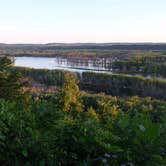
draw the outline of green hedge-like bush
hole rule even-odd
[[[166,99],[166,81],[162,79],[152,78],[147,78],[140,76],[130,76],[122,74],[108,74],[102,73],[86,72],[81,73],[83,74],[75,73],[75,74],[79,82],[79,86],[81,90],[90,91],[98,93],[98,92],[102,92],[113,95],[114,96],[134,96],[136,95],[144,97],[149,96],[156,98]],[[24,77],[25,76],[33,78],[36,81],[42,84],[60,86],[63,84],[63,79],[64,73],[68,72],[67,71],[61,70],[53,70],[39,69],[35,69],[20,67],[12,67],[11,70],[22,73]]]
[[[133,76],[119,75],[111,74],[95,73],[87,72],[82,74],[82,79],[80,82],[82,90],[83,89],[84,89],[95,92],[103,92],[116,96],[132,96],[136,95],[145,97],[146,96],[150,96],[155,98],[159,98],[166,99],[166,81],[158,79],[154,79],[152,78],[150,79],[138,76]]]
[[[40,69],[36,69],[21,67],[12,67],[11,70],[13,70],[17,72],[20,72],[23,76],[30,77],[36,81],[42,84],[51,85],[56,85],[58,86],[62,85],[62,79],[65,71],[61,70],[54,70]]]

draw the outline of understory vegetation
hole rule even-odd
[[[7,57],[0,60],[0,149],[0,164],[4,166],[14,165],[25,165],[29,166],[33,165],[78,166],[105,166],[109,165],[116,166],[124,166],[131,165],[138,166],[142,165],[149,166],[166,166],[166,101],[148,97],[142,98],[135,96],[122,98],[101,94],[90,94],[86,92],[81,92],[78,86],[78,82],[74,75],[68,72],[64,72],[61,78],[61,88],[52,94],[40,94],[24,91],[25,82],[23,80],[21,75],[16,71],[11,70],[11,62]]]

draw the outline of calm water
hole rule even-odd
[[[58,58],[39,57],[15,57],[15,66],[28,67],[38,69],[51,69],[49,70],[58,69],[62,69],[77,72],[81,72],[89,70],[91,71],[102,72],[108,72],[108,69],[104,66],[102,62],[98,61],[86,60],[74,60]]]
[[[103,61],[97,61],[85,59],[79,60],[81,59],[74,60],[76,59],[67,59],[57,58],[39,57],[15,57],[15,66],[28,67],[38,69],[47,69],[51,70],[56,69],[60,69],[67,70],[73,72],[77,72],[81,73],[86,71],[90,71],[102,73],[113,73],[111,70],[110,64],[104,61],[104,64]],[[143,75],[137,74],[126,74],[124,75],[131,76],[141,76]],[[147,75],[143,77],[150,78],[151,78],[151,75]],[[164,80],[166,80],[165,78],[161,77],[155,77]]]

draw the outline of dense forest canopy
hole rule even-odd
[[[4,57],[0,61],[0,70],[1,74],[0,81],[0,163],[5,166],[12,165],[67,165],[85,166],[90,165],[99,165],[103,166],[110,165],[116,166],[123,165],[141,165],[162,166],[166,165],[166,101],[148,97],[142,98],[134,95],[122,97],[107,95],[103,93],[97,94],[91,94],[87,92],[80,91],[78,86],[79,82],[78,77],[69,72],[61,71],[51,71],[57,73],[61,77],[54,77],[54,75],[49,76],[50,72],[41,70],[38,71],[30,69],[17,69],[13,67],[10,58]],[[45,83],[52,84],[58,88],[51,93],[37,93],[33,91],[27,91],[25,81],[26,72],[41,81],[44,79],[39,76],[45,71]],[[99,75],[92,73],[85,73],[87,80],[89,75],[91,79],[104,81],[108,79],[110,84],[112,79],[116,82],[116,78],[105,78],[111,76]],[[114,86],[114,91],[118,90],[118,86]],[[156,87],[160,87],[160,83],[156,83]],[[47,81],[53,77],[54,80]],[[151,84],[150,89],[155,85]],[[19,71],[23,71],[21,76]]]

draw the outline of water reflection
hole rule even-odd
[[[111,71],[111,64],[109,60],[103,59],[92,59],[94,60],[88,59],[72,59],[53,57],[55,58],[43,57],[15,57],[15,66],[28,67],[39,69],[51,69],[49,70],[58,69],[63,69],[71,71],[80,72],[86,71],[88,70],[92,71],[105,72]]]

